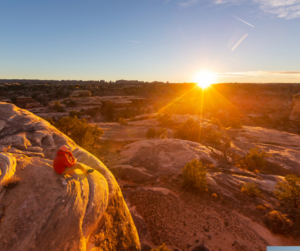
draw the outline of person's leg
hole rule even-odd
[[[84,174],[88,175],[88,173],[84,167],[79,163],[76,164],[72,167],[67,167],[63,173],[64,174],[69,174],[73,172],[74,172],[75,169],[77,169],[81,170]]]

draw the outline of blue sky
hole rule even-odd
[[[300,0],[98,0],[0,0],[0,78],[19,79],[54,79],[111,80],[126,79],[148,81],[191,82],[199,71],[208,70],[216,73],[218,82],[300,82]]]

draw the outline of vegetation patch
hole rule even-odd
[[[269,229],[275,233],[282,234],[289,234],[291,231],[293,226],[293,222],[286,216],[288,215],[283,214],[279,211],[276,211],[274,210],[265,215],[264,220],[265,223]]]
[[[174,137],[180,139],[192,141],[199,142],[199,143],[204,141],[210,143],[219,145],[220,144],[221,144],[222,133],[216,130],[211,127],[201,127],[199,123],[190,118],[186,122],[179,126],[174,130]]]
[[[187,163],[184,168],[182,168],[183,179],[182,186],[189,189],[195,189],[198,191],[205,191],[207,186],[207,180],[206,176],[207,172],[206,168],[202,163],[202,162],[197,159],[195,159],[190,162]]]
[[[253,198],[262,196],[262,194],[258,187],[259,186],[255,183],[248,182],[243,185],[242,184],[241,191],[242,192],[249,196]]]
[[[266,158],[272,157],[272,155],[265,152],[266,151],[261,150],[257,147],[256,147],[249,150],[249,154],[248,152],[245,157],[239,161],[240,164],[250,171],[252,171],[252,172],[257,169],[259,170],[263,170],[266,167],[267,163]]]
[[[278,189],[274,191],[275,196],[280,200],[284,201],[297,208],[299,207],[300,197],[300,178],[295,175],[288,175],[285,177],[285,181],[281,182],[280,181],[276,184],[275,188]]]

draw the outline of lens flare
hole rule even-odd
[[[195,81],[199,87],[203,88],[203,89],[208,87],[216,81],[216,78],[215,73],[208,71],[203,71],[196,74],[195,79]]]

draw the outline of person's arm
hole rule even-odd
[[[73,156],[73,154],[71,159],[69,159],[65,154],[64,157],[62,160],[62,162],[65,166],[70,167],[74,166],[76,164],[76,160]]]

